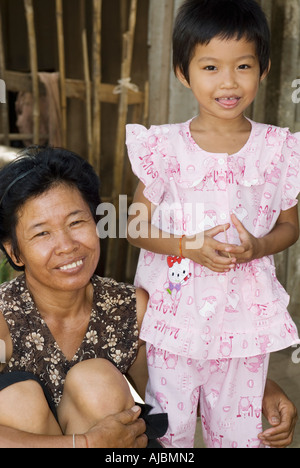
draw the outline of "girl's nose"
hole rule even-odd
[[[237,87],[238,86],[237,83],[235,74],[233,70],[228,70],[225,70],[222,75],[221,88],[224,89],[233,89]]]

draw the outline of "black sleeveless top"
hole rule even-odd
[[[134,287],[108,279],[93,276],[91,282],[94,288],[94,298],[91,316],[87,332],[80,346],[72,360],[68,361],[60,349],[45,322],[42,318],[26,285],[25,274],[0,286],[0,309],[8,325],[13,344],[13,354],[3,373],[19,371],[30,372],[37,376],[46,387],[56,405],[60,402],[67,373],[73,366],[82,361],[97,358],[104,358],[110,360],[124,375],[136,359],[138,348],[138,329],[136,307],[136,292]]]

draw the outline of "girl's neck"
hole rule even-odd
[[[218,119],[218,121],[213,117],[207,116],[205,119],[200,115],[191,122],[190,129],[192,136],[201,149],[211,153],[221,153],[234,154],[241,150],[245,145],[250,137],[252,126],[250,121],[245,117],[243,115],[236,119],[228,120],[222,120]]]

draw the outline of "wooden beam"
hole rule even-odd
[[[7,90],[14,92],[24,91],[25,92],[32,92],[32,79],[30,73],[24,73],[6,70],[4,73],[4,79],[7,86]],[[86,84],[84,80],[70,79],[66,78],[66,97],[78,99],[85,101],[86,97]],[[120,100],[120,95],[112,94],[116,87],[116,85],[111,84],[101,83],[99,90],[99,100],[102,102],[114,104],[118,104]],[[135,92],[131,90],[128,90],[128,105],[143,104],[144,102],[144,92]],[[45,94],[45,88],[43,84],[39,83],[39,94]]]

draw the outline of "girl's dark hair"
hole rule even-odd
[[[92,166],[78,155],[68,150],[48,147],[30,147],[23,151],[18,158],[0,170],[0,248],[5,254],[10,264],[18,271],[23,271],[25,267],[18,267],[7,254],[3,245],[7,240],[12,243],[13,250],[17,259],[19,256],[18,244],[16,236],[16,228],[18,220],[17,216],[20,209],[29,199],[41,195],[46,192],[54,186],[61,184],[66,184],[77,188],[88,205],[96,223],[96,212],[97,208],[100,203],[100,181]]]
[[[175,74],[178,69],[189,83],[189,66],[194,54],[196,45],[207,45],[212,39],[217,37],[225,40],[234,39],[239,40],[243,38],[250,42],[254,42],[256,46],[257,55],[259,59],[261,76],[268,70],[270,57],[270,31],[266,17],[263,11],[259,5],[255,0],[186,0],[180,8],[175,22],[173,36],[173,63]]]

